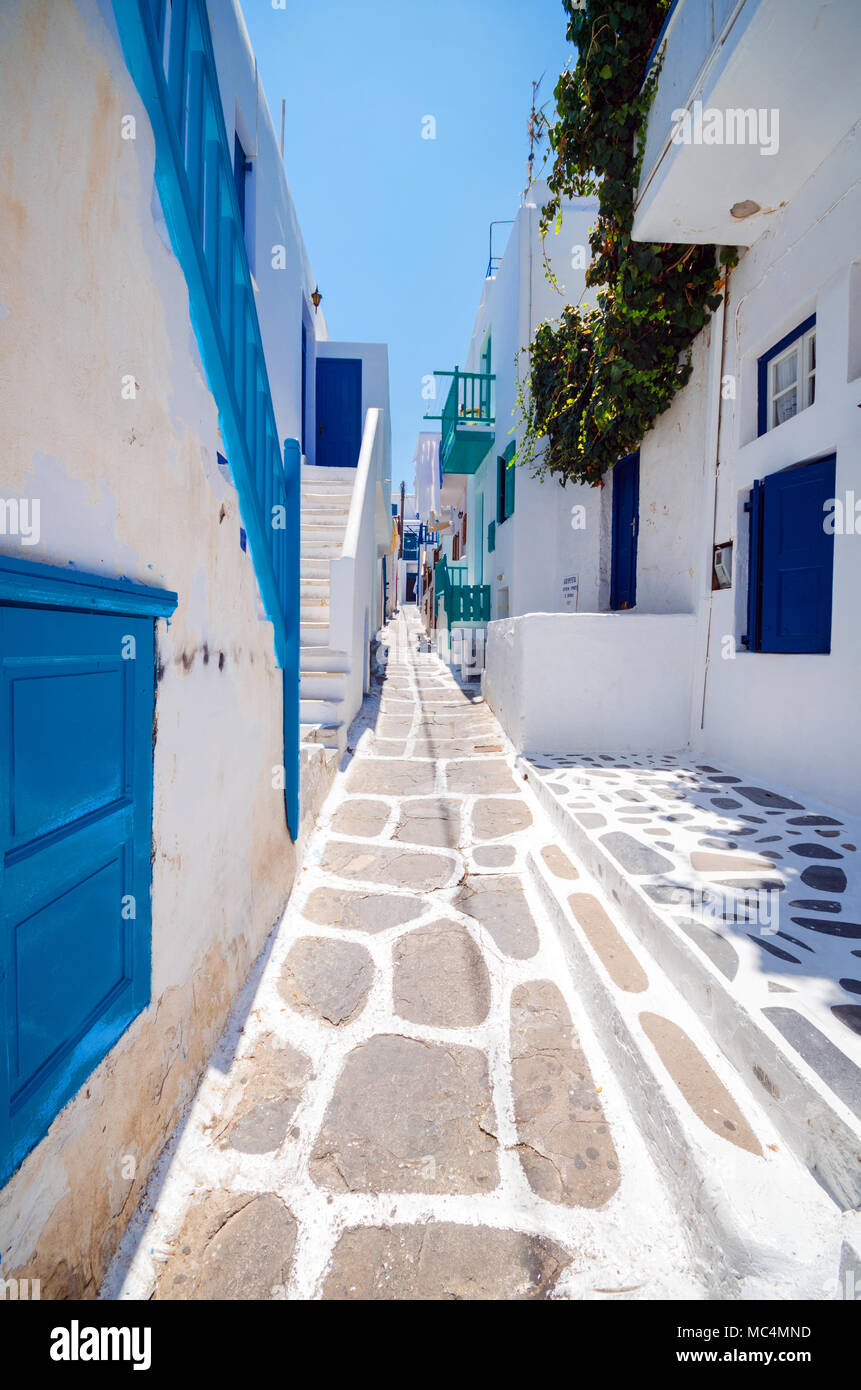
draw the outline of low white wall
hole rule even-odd
[[[485,697],[518,751],[645,751],[676,750],[689,744],[690,697],[695,621],[690,614],[642,615],[632,612],[601,614],[533,614],[489,623],[483,688]]]

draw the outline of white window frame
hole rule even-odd
[[[816,356],[815,352],[816,336],[815,325],[791,343],[768,363],[767,431],[793,418],[815,402]],[[778,367],[793,354],[797,354],[800,370],[791,384],[780,391],[776,390]],[[778,401],[790,395],[795,394],[796,408],[792,415],[783,420],[776,419],[776,406]]]

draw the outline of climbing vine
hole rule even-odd
[[[524,429],[517,461],[534,464],[537,474],[596,485],[620,458],[636,449],[659,414],[666,410],[691,375],[690,345],[720,303],[726,268],[736,263],[736,250],[708,245],[650,244],[632,241],[634,198],[642,161],[647,117],[657,83],[659,63],[642,79],[668,7],[668,0],[562,0],[569,19],[567,37],[577,48],[577,61],[561,75],[555,89],[557,117],[548,130],[552,155],[548,184],[551,196],[541,215],[541,236],[561,226],[563,201],[578,196],[597,196],[600,211],[589,238],[592,257],[586,272],[586,284],[597,289],[597,307],[566,304],[558,320],[541,323],[531,345],[527,380],[518,379],[518,409]]]

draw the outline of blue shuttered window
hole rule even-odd
[[[154,617],[174,611],[176,594],[0,557],[0,744],[8,753],[0,768],[0,1184],[7,1179],[150,998],[150,889],[154,681]]]
[[[834,538],[826,528],[828,501],[834,497],[836,458],[832,456],[774,474],[755,484],[748,507],[750,518],[750,554],[748,604],[748,630],[742,641],[751,650],[780,653],[826,653],[830,652]]]
[[[497,524],[502,524],[514,513],[515,495],[515,470],[511,462],[516,451],[516,445],[513,440],[507,447],[504,454],[497,457]]]

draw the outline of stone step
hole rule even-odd
[[[313,598],[300,604],[300,624],[316,622],[325,622],[327,629],[329,622],[329,606],[328,601],[317,598]]]
[[[303,548],[315,540],[330,541],[342,542],[345,531],[345,524],[341,522],[333,523],[316,522],[307,525],[303,518],[301,530],[301,547]]]
[[[313,669],[309,670],[300,668],[300,699],[305,698],[313,700],[342,701],[345,697],[348,672],[343,669]]]
[[[307,621],[300,621],[300,648],[327,647],[329,634],[329,626],[328,621],[311,620]]]
[[[346,513],[332,511],[327,513],[313,509],[303,508],[301,515],[301,531],[313,530],[319,528],[327,533],[337,530],[343,531],[346,527],[348,518]]]
[[[332,484],[320,483],[316,482],[310,483],[306,482],[302,484],[300,495],[304,506],[310,501],[313,505],[332,505],[349,507],[352,496],[352,489],[343,484]]]
[[[783,1284],[799,1297],[818,1298],[836,1260],[840,1216],[819,1185],[781,1142],[776,1126],[733,1065],[717,1052],[702,1019],[667,980],[597,881],[578,871],[556,842],[527,851],[527,868],[539,901],[556,932],[581,1004],[589,1018],[659,1171],[663,1173],[695,1252],[713,1282],[712,1297],[756,1297],[761,1284]]]
[[[351,490],[343,487],[336,489],[329,489],[319,488],[312,484],[303,484],[301,490],[302,506],[318,506],[323,509],[349,510],[352,495]]]
[[[326,559],[330,560],[339,556],[342,548],[342,540],[323,540],[316,538],[310,540],[301,548],[306,559]]]
[[[323,644],[312,646],[300,646],[300,673],[322,671],[350,673],[351,665],[349,655],[342,651]]]
[[[653,822],[663,817],[667,839],[636,837],[638,822],[616,818],[610,802],[616,787],[609,758],[594,772],[573,759],[558,769],[521,756],[518,763],[559,836],[618,906],[630,928],[704,1025],[781,1135],[782,1140],[842,1208],[861,1206],[861,1070],[857,1063],[858,1037],[820,1005],[826,991],[805,989],[808,973],[827,978],[831,954],[851,946],[855,922],[842,927],[838,915],[822,919],[822,946],[792,921],[790,904],[804,884],[782,881],[788,866],[756,855],[756,830],[746,855],[728,853],[738,845],[729,835],[743,836],[747,831],[724,829],[720,840],[713,840],[702,825],[695,831],[711,848],[681,855],[675,846],[709,806],[709,795],[677,792],[662,801],[656,779],[642,782],[661,809],[647,817]],[[739,913],[748,902],[759,912],[759,893],[773,883],[780,930],[767,930]],[[713,812],[717,833],[729,812],[745,803],[722,794],[716,800],[731,803]],[[764,832],[779,830],[773,818],[754,814],[756,802],[743,814]],[[641,791],[617,815],[633,816],[651,803]],[[720,889],[723,917],[705,909]],[[778,814],[765,791],[762,808]],[[671,778],[673,767],[661,766],[661,778]],[[618,760],[629,774],[632,759]],[[740,892],[741,908],[728,906]],[[745,868],[760,861],[769,867]]]
[[[341,724],[341,710],[343,702],[341,699],[330,699],[314,696],[305,696],[300,694],[300,723],[320,723],[326,725]]]
[[[330,582],[328,578],[314,576],[305,578],[300,576],[300,602],[304,603],[313,598],[321,598],[329,602]]]
[[[335,723],[300,723],[300,743],[307,743],[318,744],[331,748],[339,748],[339,736],[343,726],[339,721]]]
[[[330,559],[314,559],[303,556],[300,559],[300,578],[321,578],[328,579],[330,572]]]
[[[302,487],[317,487],[327,490],[339,487],[351,492],[356,478],[356,467],[348,468],[338,468],[320,467],[313,465],[303,464],[301,475]]]

